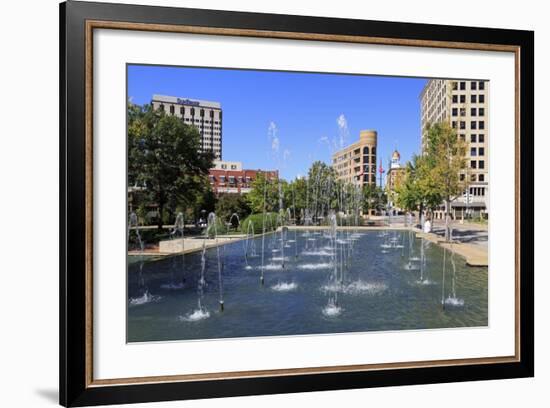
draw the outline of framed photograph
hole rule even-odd
[[[534,376],[533,247],[534,32],[525,31],[67,1],[60,6],[60,161],[60,340],[60,404],[79,406],[523,377]]]

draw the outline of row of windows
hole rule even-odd
[[[170,105],[169,110],[170,114],[175,114],[175,107],[174,105]],[[183,106],[179,108],[179,112],[182,117],[185,113],[185,106],[184,108]],[[201,108],[199,112],[200,116],[203,117],[205,116],[205,110]],[[189,111],[192,116],[196,115],[195,114],[195,108],[191,107]],[[214,110],[210,110],[209,112],[209,116],[210,118],[214,118]],[[162,103],[158,106],[161,111],[165,111],[165,107]],[[219,111],[219,118],[221,121],[222,117],[222,113],[223,112]]]
[[[484,156],[485,154],[485,148],[483,147],[475,148],[477,147],[471,147],[470,152],[470,156]]]
[[[470,111],[470,116],[485,116],[485,108],[471,108]],[[452,116],[466,116],[466,108],[459,108],[461,109],[456,108],[452,108]]]
[[[485,180],[485,174],[474,174],[470,175],[470,181],[472,182],[476,182],[476,181],[480,182],[484,182]],[[465,175],[463,174],[460,175],[460,180],[463,181],[465,180]]]
[[[485,122],[483,121],[471,121],[470,124],[470,129],[474,130],[478,129],[480,130],[484,130],[485,128]],[[463,130],[466,129],[466,122],[464,121],[456,122],[458,121],[452,121],[452,129],[456,129],[458,124],[459,128],[459,129]]]
[[[484,90],[485,88],[485,82],[481,81],[470,81],[470,90]],[[466,90],[466,84],[465,80],[460,82],[452,82],[452,89],[455,90],[459,89],[462,90]]]
[[[470,95],[470,103],[485,103],[485,96],[484,94],[476,95],[478,94],[474,94]],[[466,103],[466,96],[467,95],[464,94],[460,95],[453,95],[452,98],[452,103]]]
[[[375,184],[376,182],[376,175],[370,175],[370,177],[371,183]],[[363,175],[363,182],[368,183],[369,181],[369,175]]]
[[[485,141],[485,135],[483,134],[470,134],[470,143],[484,143]],[[467,139],[466,138],[465,134],[460,134],[459,136],[461,140],[465,141]]]
[[[234,164],[230,165],[231,170],[236,170],[238,166]],[[221,164],[221,168],[223,169],[227,169],[227,165],[225,164]]]
[[[471,160],[470,163],[470,168],[473,169],[485,169],[485,162],[484,160],[480,160],[476,161],[477,160]]]

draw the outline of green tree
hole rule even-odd
[[[163,111],[154,111],[150,105],[140,107],[129,103],[128,112],[128,172],[129,184],[137,184],[145,186],[151,202],[156,204],[159,214],[157,225],[161,230],[166,209],[169,214],[174,212],[177,205],[189,206],[194,204],[196,197],[204,188],[208,171],[212,166],[214,156],[212,152],[199,152],[200,147],[200,134],[195,127],[187,125],[175,116],[166,115]]]
[[[315,161],[311,166],[308,173],[306,196],[306,206],[309,210],[314,220],[326,216],[330,208],[336,208],[342,211],[344,191],[342,183],[336,183],[336,174],[334,168],[321,161]]]
[[[225,223],[231,221],[236,228],[237,219],[231,219],[233,214],[237,214],[240,221],[243,221],[251,212],[249,204],[245,196],[238,194],[226,194],[219,196],[215,208],[216,216]]]
[[[292,217],[296,219],[297,224],[301,222],[301,210],[306,207],[307,183],[306,178],[300,177],[302,178],[297,178],[288,184],[287,189],[287,195],[289,198],[289,208],[291,209]]]
[[[193,196],[189,196],[189,201],[192,203],[186,207],[186,212],[189,216],[185,219],[193,219],[196,223],[201,217],[205,221],[207,220],[208,214],[215,211],[216,200],[216,196],[212,190],[208,180],[204,180],[202,186]]]
[[[369,215],[371,209],[375,208],[376,203],[378,198],[376,192],[376,186],[369,183],[364,185],[362,191],[362,209],[363,213]]]
[[[263,213],[264,211],[269,212],[277,212],[279,208],[279,180],[270,180],[264,175],[266,174],[260,172],[256,174],[256,178],[252,183],[250,192],[245,196],[253,213]]]
[[[426,162],[422,156],[414,155],[411,160],[406,165],[405,176],[400,186],[396,189],[397,193],[397,202],[400,207],[408,211],[414,211],[419,210],[420,214],[431,200],[428,195],[429,190],[427,180],[425,180],[426,174]],[[440,203],[441,201],[438,194],[434,199],[436,203]]]
[[[450,240],[450,215],[451,203],[459,196],[463,194],[465,186],[465,181],[461,180],[461,176],[466,168],[465,149],[465,142],[459,138],[454,129],[453,130],[447,122],[437,123],[429,127],[427,133],[426,159],[428,164],[428,178],[436,191],[444,201],[445,205],[445,239]]]

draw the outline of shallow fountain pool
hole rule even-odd
[[[220,312],[220,290],[218,276],[218,250],[209,248],[205,253],[204,283],[201,296],[198,283],[201,276],[201,252],[145,262],[131,262],[128,267],[128,341],[133,342],[353,332],[366,331],[422,329],[488,326],[488,268],[468,267],[462,257],[454,255],[438,246],[417,238],[407,231],[380,231],[338,232],[332,237],[325,231],[292,232],[288,231],[282,246],[279,233],[266,236],[264,242],[264,284],[259,283],[262,270],[262,237],[231,243],[218,248],[222,267],[223,299],[224,310]],[[446,273],[443,286],[443,267]],[[247,247],[248,257],[243,256]]]

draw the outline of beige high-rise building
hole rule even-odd
[[[452,203],[452,212],[454,216],[460,218],[466,209],[471,212],[488,214],[489,210],[489,162],[488,142],[489,132],[489,81],[432,79],[428,82],[420,94],[421,103],[422,149],[425,145],[426,129],[429,124],[446,121],[455,129],[460,138],[466,142],[467,170],[459,176],[467,182],[468,186],[463,195]]]
[[[358,141],[336,152],[332,156],[332,165],[336,172],[338,179],[348,183],[361,186],[367,184],[376,185],[377,132],[374,130],[362,130]]]
[[[153,95],[152,102],[153,109],[165,111],[169,115],[173,115],[181,118],[184,123],[195,126],[198,130],[201,136],[201,151],[212,151],[218,161],[222,159],[222,111],[220,103],[215,102],[160,95]]]

